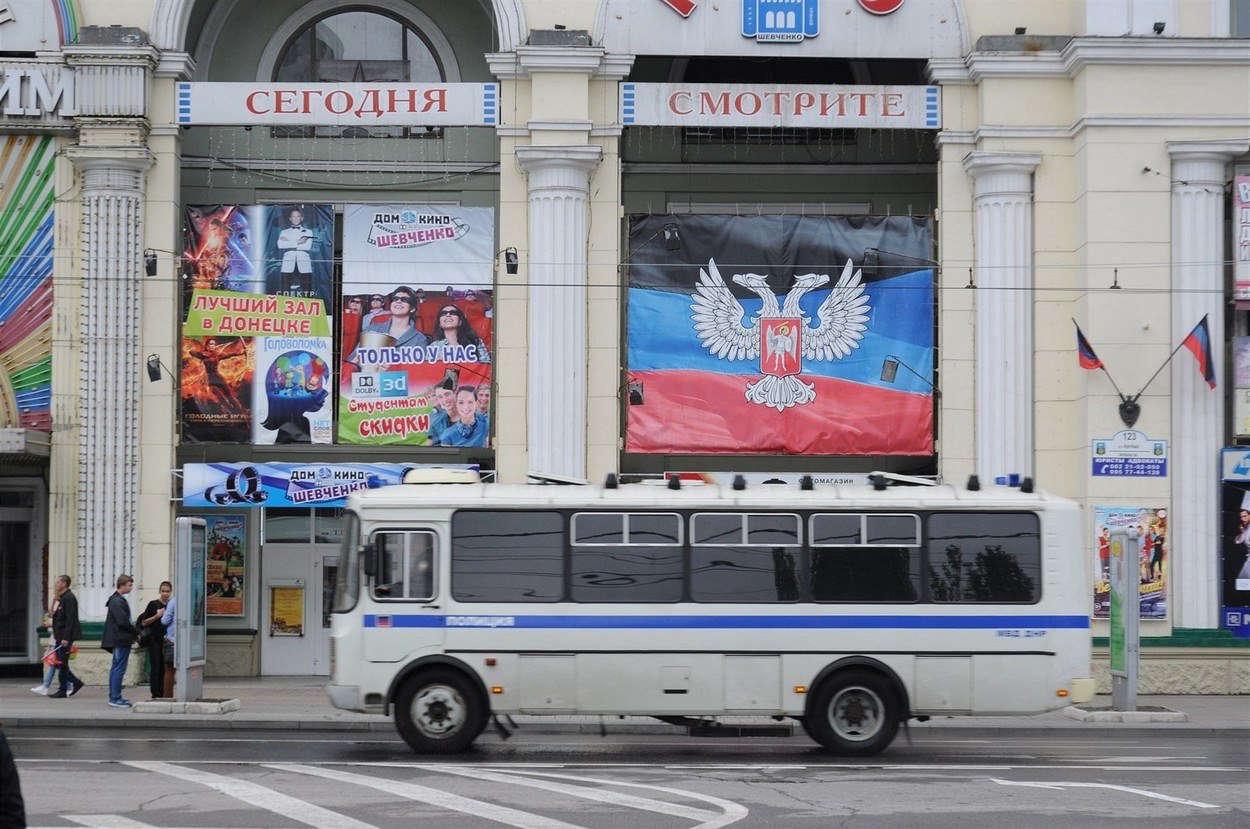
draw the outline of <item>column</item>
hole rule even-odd
[[[516,157],[528,177],[529,229],[528,401],[529,470],[534,472],[579,478],[586,477],[586,416],[588,345],[587,332],[587,230],[589,175],[602,159],[602,148],[588,145],[538,146],[517,146]]]
[[[149,160],[71,156],[82,177],[81,285],[79,328],[78,395],[79,399],[77,508],[76,512],[79,577],[78,594],[87,618],[98,616],[118,574],[135,572],[139,473],[139,385],[142,368],[139,343],[143,179]]]
[[[1211,391],[1197,370],[1189,352],[1177,352],[1171,372],[1172,458],[1172,507],[1169,517],[1169,575],[1173,625],[1178,627],[1209,628],[1218,626],[1220,557],[1219,451],[1225,438],[1223,377],[1224,309],[1225,210],[1228,165],[1232,158],[1250,150],[1250,141],[1170,143],[1172,238],[1172,343],[1178,343],[1207,315],[1216,375],[1222,385]]]
[[[74,344],[78,384],[65,392],[74,395],[72,444],[62,447],[74,476],[62,490],[73,495],[73,551],[77,558],[75,587],[85,619],[98,619],[120,573],[136,573],[140,495],[139,437],[141,429],[140,380],[144,370],[140,352],[145,174],[154,161],[147,143],[146,109],[149,80],[159,57],[140,30],[123,27],[83,27],[78,42],[64,51],[77,76],[79,141],[63,151],[80,176],[79,290],[57,298],[64,333]]]
[[[984,483],[1012,473],[1032,475],[1034,444],[1033,408],[1034,404],[1033,371],[1034,327],[1033,304],[1033,172],[1042,160],[1039,154],[973,151],[964,158],[965,171],[974,179],[974,215],[976,250],[975,282],[978,289],[976,297],[976,471]]]

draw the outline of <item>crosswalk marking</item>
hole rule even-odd
[[[321,807],[252,782],[167,763],[152,761],[123,761],[124,765],[158,773],[211,788],[242,802],[320,829],[377,829],[372,825]]]
[[[64,819],[94,829],[157,829],[150,824],[127,818],[119,815],[106,814],[98,815],[60,815]]]
[[[420,785],[298,764],[264,764],[269,768],[297,774],[311,775],[341,782],[374,788],[392,795],[483,818],[521,829],[582,829],[571,824],[543,816],[469,798]]]
[[[431,770],[446,774],[533,788],[573,797],[630,808],[649,811],[699,821],[708,821],[720,817],[719,813],[662,801],[639,797],[604,789],[594,789],[543,780],[528,779],[515,773],[502,773],[479,769],[468,769],[453,767],[436,767]]]
[[[1142,789],[1110,784],[1082,782],[1021,782],[990,778],[994,782],[1001,785],[1063,790],[1065,788],[1102,788],[1129,793],[1189,806],[1200,808],[1219,808],[1219,805],[1184,799]]]

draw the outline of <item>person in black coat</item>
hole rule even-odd
[[[101,642],[102,648],[111,652],[113,657],[109,677],[109,706],[129,709],[133,704],[122,697],[122,686],[132,646],[138,638],[138,631],[131,621],[129,604],[125,597],[133,588],[133,578],[126,574],[120,574],[116,580],[117,590],[109,598],[106,604],[106,614]]]
[[[52,621],[52,629],[56,650],[56,656],[60,663],[59,689],[55,694],[50,694],[48,698],[64,698],[75,695],[85,684],[70,671],[69,661],[74,642],[82,638],[82,630],[80,625],[77,600],[70,588],[71,581],[69,575],[60,575],[56,581],[56,590],[59,602]]]
[[[158,598],[150,601],[138,620],[141,633],[140,641],[147,651],[149,659],[149,684],[151,696],[155,700],[163,695],[164,682],[163,678],[165,665],[162,651],[166,627],[160,622],[172,592],[172,584],[168,581],[163,581],[160,585]]]
[[[0,826],[4,829],[24,829],[27,825],[23,801],[18,774],[14,759],[4,734],[0,730]]]

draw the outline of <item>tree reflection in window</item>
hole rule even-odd
[[[929,523],[929,593],[934,602],[986,602],[1031,603],[1040,599],[1040,542],[1037,516],[1029,514],[961,513],[943,513],[931,516]]]

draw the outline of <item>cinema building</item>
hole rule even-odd
[[[12,0],[0,4],[0,199],[0,662],[27,667],[39,658],[38,626],[54,575],[72,573],[87,621],[99,620],[117,573],[136,573],[138,607],[170,576],[174,517],[195,514],[209,521],[209,675],[325,674],[327,606],[346,492],[393,484],[417,465],[471,465],[503,482],[665,475],[864,484],[875,470],[958,485],[1033,482],[1085,506],[1093,636],[1106,680],[1102,531],[1131,525],[1150,539],[1142,594],[1143,692],[1250,693],[1250,578],[1238,577],[1247,553],[1239,515],[1250,484],[1250,3],[1245,0],[601,0],[573,3],[532,0],[270,0]],[[760,313],[759,339],[744,341],[743,317]]]

